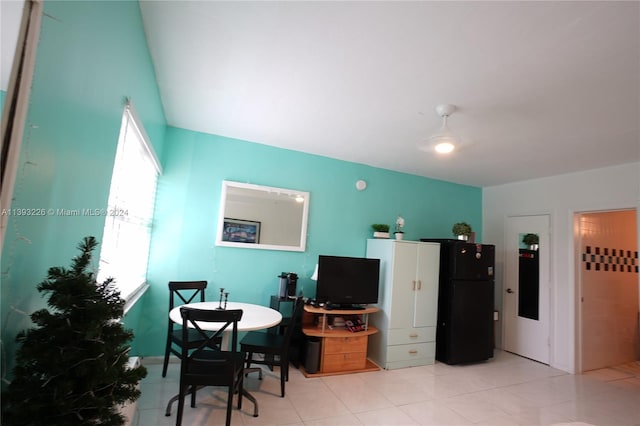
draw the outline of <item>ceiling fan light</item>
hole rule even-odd
[[[442,120],[442,124],[439,130],[434,134],[428,138],[422,143],[418,144],[418,149],[425,152],[447,155],[468,145],[468,141],[460,137],[449,129],[448,124],[448,117],[457,109],[455,105],[447,104],[441,104],[436,107],[436,111]]]
[[[453,143],[449,142],[442,142],[437,144],[434,148],[437,153],[442,154],[447,154],[452,152],[455,150],[455,146]]]
[[[459,138],[448,128],[448,118],[456,109],[455,105],[447,104],[441,104],[436,107],[436,111],[442,119],[442,125],[439,131],[430,137],[428,146],[429,150],[433,150],[439,154],[448,154],[454,151],[460,142]],[[426,146],[420,149],[425,150]]]

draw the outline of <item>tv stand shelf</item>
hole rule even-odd
[[[320,307],[316,307],[308,305],[305,305],[304,310],[306,312],[316,314],[337,315],[335,316],[344,315],[354,315],[369,314],[374,313],[379,311],[379,308],[375,307],[370,307],[355,309],[330,309],[328,310]]]
[[[321,339],[320,365],[317,373],[309,373],[302,368],[303,374],[307,377],[311,377],[369,371],[375,371],[381,369],[367,358],[368,336],[379,332],[376,328],[368,324],[368,315],[378,312],[380,308],[374,307],[355,310],[335,309],[328,310],[306,305],[304,309],[302,328],[303,333],[307,336]],[[330,317],[355,316],[360,317],[365,325],[365,330],[353,332],[344,327],[333,327],[329,325]]]

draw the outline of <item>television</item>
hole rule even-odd
[[[323,303],[330,302],[331,307],[346,309],[357,309],[361,305],[378,303],[378,295],[380,268],[380,259],[335,256],[319,255],[318,262],[316,301]]]

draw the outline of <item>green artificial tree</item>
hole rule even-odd
[[[94,237],[85,237],[78,247],[82,254],[73,259],[71,268],[54,267],[49,269],[47,279],[38,285],[38,291],[48,294],[48,306],[53,309],[41,309],[30,315],[35,327],[19,333],[16,340],[21,344],[17,352],[14,377],[2,399],[2,425],[123,425],[125,420],[119,412],[120,405],[137,399],[140,395],[137,385],[146,375],[145,367],[127,368],[129,343],[134,334],[120,323],[123,313],[124,302],[110,278],[101,283],[97,282],[93,272],[88,271],[93,250],[98,245]]]

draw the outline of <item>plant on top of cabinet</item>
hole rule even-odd
[[[452,232],[458,239],[467,240],[469,236],[470,236],[472,232],[472,228],[471,227],[468,223],[464,222],[459,222],[454,224],[452,228]]]
[[[376,238],[389,238],[389,225],[385,224],[372,224],[371,226],[374,231],[373,235],[375,239]]]
[[[396,220],[395,232],[394,232],[396,240],[402,240],[403,238],[404,231],[403,230],[405,223],[405,222],[404,218],[400,215],[399,215]]]

